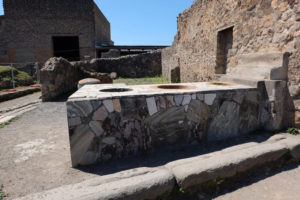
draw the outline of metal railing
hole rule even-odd
[[[16,87],[16,75],[14,69],[28,73],[33,79],[37,84],[40,84],[40,64],[36,62],[37,63],[0,63],[0,66],[8,66],[6,67],[10,68],[10,81],[11,83],[10,88],[11,86],[14,90]],[[2,78],[4,77],[0,77],[0,79]]]

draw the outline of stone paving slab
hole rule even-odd
[[[105,200],[122,199],[139,200],[147,198],[148,199],[155,199],[159,196],[164,194],[169,191],[171,191],[174,186],[175,182],[174,178],[170,172],[166,169],[152,168],[141,168],[137,169],[131,170],[115,174],[97,178],[83,182],[78,184],[65,186],[58,188],[42,193],[30,195],[18,200],[31,200],[35,199],[52,200],[56,199],[63,200]]]
[[[218,178],[232,177],[238,172],[244,172],[254,167],[265,164],[272,161],[276,161],[290,151],[294,159],[299,159],[300,149],[300,136],[282,135],[275,135],[265,142],[261,143],[249,143],[228,148],[221,151],[188,159],[175,161],[158,168],[139,168],[89,180],[81,183],[65,186],[36,194],[29,195],[18,200],[57,199],[70,200],[68,199],[89,200],[96,199],[100,200],[105,199],[155,199],[159,196],[168,192],[175,186],[175,179],[180,187],[184,189],[198,185],[212,179]]]
[[[35,105],[31,105],[25,106],[19,109],[6,113],[0,115],[0,124],[3,124],[12,120],[23,114],[32,110],[35,109],[37,104],[33,104]]]

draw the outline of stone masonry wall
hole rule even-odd
[[[94,3],[95,22],[95,26],[96,44],[98,45],[107,44],[112,45],[110,27],[110,23],[103,14],[96,4]]]
[[[196,144],[203,141],[222,140],[248,133],[263,127],[269,116],[265,115],[261,116],[260,107],[260,93],[255,89],[250,89],[198,92],[199,93],[173,94],[138,96],[132,96],[115,97],[99,100],[75,100],[69,99],[67,103],[68,119],[70,141],[72,162],[73,167],[80,165],[87,165],[95,163],[139,154],[147,151],[160,150],[167,147],[174,147],[178,145]],[[88,90],[89,87],[79,89],[78,93]]]
[[[174,66],[174,58],[179,61],[181,76],[181,81],[186,82],[207,81],[215,79],[215,75],[217,47],[217,39],[218,31],[233,27],[233,42],[232,47],[228,53],[228,59],[227,72],[229,72],[238,65],[238,56],[244,54],[262,52],[291,52],[289,67],[289,82],[291,94],[296,97],[300,95],[300,61],[299,57],[300,53],[300,0],[200,0],[196,0],[191,7],[179,15],[178,20],[178,31],[172,46],[172,54],[168,56],[168,49],[163,50],[163,65],[163,71],[165,76],[170,76],[170,71]]]
[[[152,77],[157,75],[161,75],[162,66],[161,63],[161,51],[154,51],[154,52],[135,55],[131,55],[114,58],[106,58],[96,59],[91,61],[92,68],[99,72],[108,73],[116,72],[119,77],[128,78],[133,78]]]
[[[128,78],[151,77],[158,75],[161,75],[161,51],[154,51],[156,52],[121,57],[117,58],[110,58],[94,59],[91,61],[69,62],[62,58],[51,58],[46,62],[44,67],[41,71],[42,97],[44,101],[54,100],[61,95],[76,91],[77,87],[78,81],[84,78],[94,78],[99,79],[101,83],[112,83],[113,73],[117,73],[118,77]]]

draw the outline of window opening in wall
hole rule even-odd
[[[231,27],[224,30],[218,32],[217,39],[217,49],[216,62],[216,66],[215,73],[218,74],[226,74],[227,65],[228,61],[228,53],[231,48],[232,50],[233,40],[233,27]]]
[[[68,60],[69,61],[79,61],[80,59],[79,41],[79,37],[77,36],[54,36],[52,37],[53,45],[54,57],[62,57]]]

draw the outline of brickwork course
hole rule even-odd
[[[108,44],[112,44],[110,33],[110,24],[93,0],[62,0],[58,1],[46,0],[3,0],[4,16],[0,16],[0,63],[12,62],[16,63],[33,62],[44,62],[55,55],[55,51],[62,54],[75,49],[77,54],[72,60],[82,60],[86,56],[93,58],[95,54],[95,45]],[[72,48],[72,46],[66,47],[59,47],[55,50],[55,44],[54,37],[59,37],[65,41],[63,37],[73,38],[78,45]],[[66,46],[71,45],[66,43]]]

